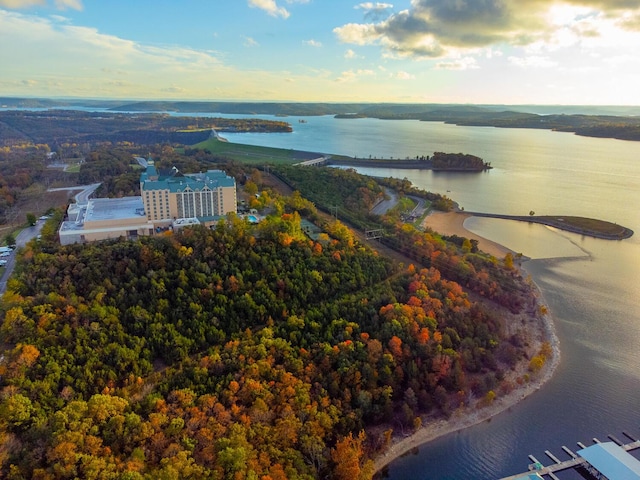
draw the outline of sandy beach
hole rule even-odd
[[[472,215],[462,212],[434,212],[427,216],[423,222],[423,226],[428,227],[437,232],[448,235],[456,235],[472,239],[478,240],[478,245],[481,250],[494,256],[499,259],[503,259],[507,253],[517,253],[502,245],[475,234],[469,231],[464,228],[464,221]]]
[[[551,378],[560,360],[559,344],[552,318],[547,314],[542,314],[540,307],[516,316],[518,321],[508,322],[511,327],[526,332],[526,338],[530,340],[529,356],[536,355],[544,342],[549,342],[553,350],[553,357],[547,360],[543,368],[535,374],[528,373],[528,362],[522,362],[515,370],[508,372],[507,378],[516,386],[515,380],[529,374],[530,380],[505,395],[498,395],[491,404],[487,405],[479,399],[474,400],[471,404],[454,412],[449,419],[430,420],[425,417],[422,427],[410,436],[403,438],[394,437],[390,446],[385,452],[374,459],[376,473],[393,461],[411,450],[439,437],[483,422],[515,405],[529,395],[540,389],[542,385]],[[480,249],[498,258],[503,258],[509,252],[514,253],[508,248],[467,231],[463,225],[469,214],[452,212],[446,213],[437,212],[430,215],[425,219],[424,225],[444,234],[462,236],[478,240]],[[537,307],[543,305],[543,300],[539,295]]]

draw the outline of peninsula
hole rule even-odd
[[[467,215],[511,220],[541,224],[562,230],[601,239],[612,240],[621,240],[632,237],[634,232],[629,228],[610,222],[591,218],[571,216],[534,216],[536,215],[522,216],[496,214],[476,212],[465,212]]]

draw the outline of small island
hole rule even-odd
[[[392,158],[364,158],[333,156],[326,161],[330,165],[337,165],[387,168],[410,169],[417,169],[439,171],[462,172],[480,172],[492,169],[490,162],[486,162],[481,158],[474,155],[459,153],[453,153],[435,152],[432,156],[427,155],[422,157],[418,155],[414,158],[396,159]]]

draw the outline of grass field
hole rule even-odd
[[[78,163],[75,164],[67,166],[64,171],[68,173],[79,173],[80,171],[81,165]]]
[[[576,228],[581,229],[600,234],[615,236],[624,234],[625,229],[626,228],[620,225],[605,221],[583,217],[561,216],[541,216],[540,219],[548,219],[556,222],[559,224],[563,224],[575,227]]]
[[[241,163],[255,164],[259,165],[264,164],[293,164],[315,157],[309,152],[303,152],[294,150],[265,147],[224,142],[214,138],[211,138],[203,142],[193,145],[193,148],[203,149],[213,154],[228,158]],[[315,154],[317,158],[321,154]]]

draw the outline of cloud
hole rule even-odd
[[[393,8],[393,4],[376,2],[378,3],[369,2],[365,2],[358,5],[357,5],[353,8],[359,9],[363,9],[368,11],[373,10],[385,10]]]
[[[204,52],[177,46],[159,48],[104,34],[95,29],[71,25],[64,19],[37,17],[0,9],[0,44],[15,44],[16,48],[0,50],[0,63],[3,67],[3,79],[14,87],[14,93],[20,93],[18,87],[40,87],[43,93],[62,94],[73,92],[79,95],[99,96],[105,94],[118,96],[118,89],[125,86],[135,94],[147,93],[148,86],[167,78],[178,78],[181,82],[218,72],[223,73],[228,70],[212,52]],[[127,83],[122,83],[122,75],[127,75]],[[22,78],[30,78],[28,83],[20,83]]]
[[[344,54],[344,58],[349,59],[364,58],[361,56],[357,55],[355,51],[351,49],[347,49]]]
[[[12,45],[12,48],[0,48],[0,90],[4,95],[57,97],[66,96],[93,98],[118,98],[135,99],[150,98],[206,100],[219,99],[234,101],[241,100],[342,101],[366,98],[366,91],[346,92],[331,70],[310,67],[298,68],[292,72],[274,65],[268,70],[252,67],[241,68],[226,64],[218,51],[198,50],[177,45],[156,46],[106,34],[96,29],[74,25],[64,18],[24,13],[0,8],[0,45]],[[360,75],[366,78],[364,71],[357,71],[352,73],[355,80]],[[369,90],[381,88],[374,84],[368,86]]]
[[[393,4],[376,2],[377,3],[369,2],[365,2],[357,5],[353,8],[364,10],[365,14],[364,15],[366,20],[375,21],[380,20],[386,16],[388,16],[389,10],[393,8]]]
[[[251,37],[245,35],[243,45],[246,47],[255,47],[259,46],[259,44],[256,40]]]
[[[63,10],[69,8],[77,10],[81,10],[83,9],[83,5],[81,0],[55,0],[55,4],[57,8]]]
[[[399,71],[395,76],[395,78],[402,80],[411,80],[416,78],[415,75],[409,73],[404,71]]]
[[[521,57],[509,56],[508,61],[513,65],[524,68],[549,68],[557,66],[557,62],[553,61],[548,57],[542,56],[535,56]]]
[[[317,48],[322,47],[322,43],[313,39],[309,39],[311,40],[307,40],[303,41],[303,44],[309,46],[315,47]]]
[[[290,15],[289,11],[285,8],[277,5],[275,0],[248,0],[248,5],[254,8],[258,8],[265,11],[270,15],[276,17],[281,17],[285,19],[289,17]]]
[[[44,5],[47,3],[46,0],[0,0],[0,7],[3,7],[13,9],[21,9]],[[64,10],[69,8],[77,10],[82,10],[83,8],[82,0],[54,0],[54,4],[57,9]]]
[[[475,58],[471,57],[463,57],[465,58],[450,59],[452,60],[439,62],[436,64],[436,68],[440,70],[465,70],[478,69],[479,67]]]
[[[360,77],[376,75],[373,70],[365,69],[359,69],[357,70],[351,70],[345,71],[335,80],[339,83],[350,82],[354,81]]]
[[[169,86],[171,87],[167,87],[160,89],[162,92],[171,93],[186,93],[188,90],[184,88],[177,86]]]
[[[380,45],[384,50],[386,55],[394,57],[441,58],[487,47],[511,45],[518,47],[538,42],[552,41],[563,31],[570,31],[579,40],[586,37],[600,35],[599,24],[604,19],[616,19],[629,29],[640,28],[640,6],[636,0],[412,0],[411,8],[395,13],[387,12],[387,17],[374,22],[352,23],[335,28],[334,32],[342,42],[360,45]],[[360,4],[357,8],[374,7],[379,4],[367,3]]]

